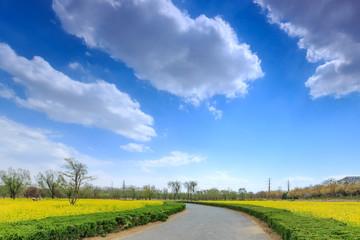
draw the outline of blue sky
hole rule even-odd
[[[153,184],[160,188],[166,187],[168,180],[198,180],[200,190],[212,187],[237,189],[243,187],[250,191],[266,190],[268,178],[272,179],[272,189],[286,189],[288,178],[292,187],[316,184],[330,177],[340,178],[349,175],[359,175],[360,96],[360,33],[358,25],[360,4],[350,1],[293,1],[269,0],[217,1],[160,0],[146,1],[121,0],[93,1],[80,0],[28,1],[24,0],[0,1],[0,152],[1,170],[9,167],[29,169],[33,176],[47,169],[60,169],[65,157],[74,157],[88,165],[90,174],[97,176],[96,186],[121,186],[123,179],[127,184],[138,185]]]

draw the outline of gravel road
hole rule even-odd
[[[161,225],[145,230],[141,232],[119,238],[117,240],[198,240],[269,240],[269,238],[265,232],[255,223],[248,218],[240,214],[230,210],[219,208],[192,204],[187,204],[187,210],[185,213],[178,216]]]

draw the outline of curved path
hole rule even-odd
[[[183,214],[180,215],[161,225],[148,229],[141,232],[119,238],[118,240],[183,240],[235,240],[270,240],[267,235],[258,225],[248,218],[234,211],[221,208],[191,204],[187,204],[187,211]]]

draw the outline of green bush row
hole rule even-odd
[[[360,240],[360,228],[350,226],[345,223],[333,219],[319,218],[308,216],[298,215],[287,210],[263,207],[259,206],[243,204],[236,204],[205,202],[190,202],[193,203],[227,208],[247,213],[256,217],[267,223],[273,229],[285,240],[324,240],[337,239],[356,240]]]
[[[18,240],[22,239],[31,240],[40,239],[44,240],[51,239],[76,239],[101,235],[104,236],[108,233],[119,231],[136,226],[158,221],[166,221],[169,215],[179,212],[185,209],[185,204],[173,202],[166,202],[162,205],[149,205],[143,208],[118,212],[95,213],[71,216],[51,217],[39,220],[22,221],[15,223],[4,223],[0,224],[0,240]]]

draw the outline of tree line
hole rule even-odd
[[[267,199],[299,199],[318,198],[351,197],[360,195],[360,185],[345,185],[339,184],[333,179],[326,180],[322,184],[285,191],[280,190],[272,191],[247,192],[245,188],[240,188],[236,191],[229,188],[225,190],[221,190],[214,188],[203,190],[198,190],[198,182],[194,181],[187,181],[183,183],[179,181],[168,181],[167,188],[159,189],[150,184],[139,187],[132,185],[126,185],[124,180],[121,187],[101,187],[90,184],[94,177],[88,175],[87,166],[72,158],[65,158],[66,163],[62,167],[62,171],[48,170],[39,173],[35,178],[37,184],[31,184],[30,172],[28,170],[20,169],[15,170],[10,168],[6,171],[0,171],[0,196],[4,198],[9,197],[14,199],[17,197],[36,198],[67,198],[70,204],[74,205],[80,198],[109,199],[138,200],[149,200],[154,199],[165,200],[185,200],[189,201],[202,200],[244,200]]]
[[[95,178],[88,175],[87,167],[85,164],[81,163],[73,158],[65,158],[66,163],[62,167],[64,171],[60,171],[48,170],[43,173],[39,173],[36,177],[38,187],[32,186],[31,185],[30,171],[20,168],[16,170],[10,168],[6,171],[0,171],[0,178],[3,185],[0,186],[0,194],[4,197],[8,196],[13,199],[22,193],[24,197],[42,198],[40,196],[47,196],[52,198],[59,197],[67,197],[70,204],[74,205],[79,200],[82,185]]]
[[[317,185],[300,188],[296,188],[289,192],[289,197],[292,198],[298,199],[321,198],[334,198],[345,197],[352,198],[356,196],[358,198],[360,194],[360,184],[340,184],[334,179],[328,179]]]
[[[159,189],[150,184],[139,187],[132,185],[126,185],[124,180],[122,187],[101,187],[90,184],[90,181],[96,179],[88,175],[87,166],[72,158],[65,158],[66,164],[62,166],[62,171],[48,170],[39,173],[35,178],[36,184],[31,184],[30,171],[23,169],[19,169],[15,170],[10,168],[6,171],[0,171],[0,196],[13,198],[20,197],[32,198],[36,199],[45,197],[52,198],[68,198],[70,204],[75,204],[81,198],[138,200],[142,199],[149,200],[153,199],[166,200],[227,200],[246,199],[249,195],[244,188],[240,188],[239,191],[227,190],[219,190],[215,188],[207,190],[198,190],[198,182],[194,181],[187,181],[182,183],[179,181],[168,181],[167,188]]]

